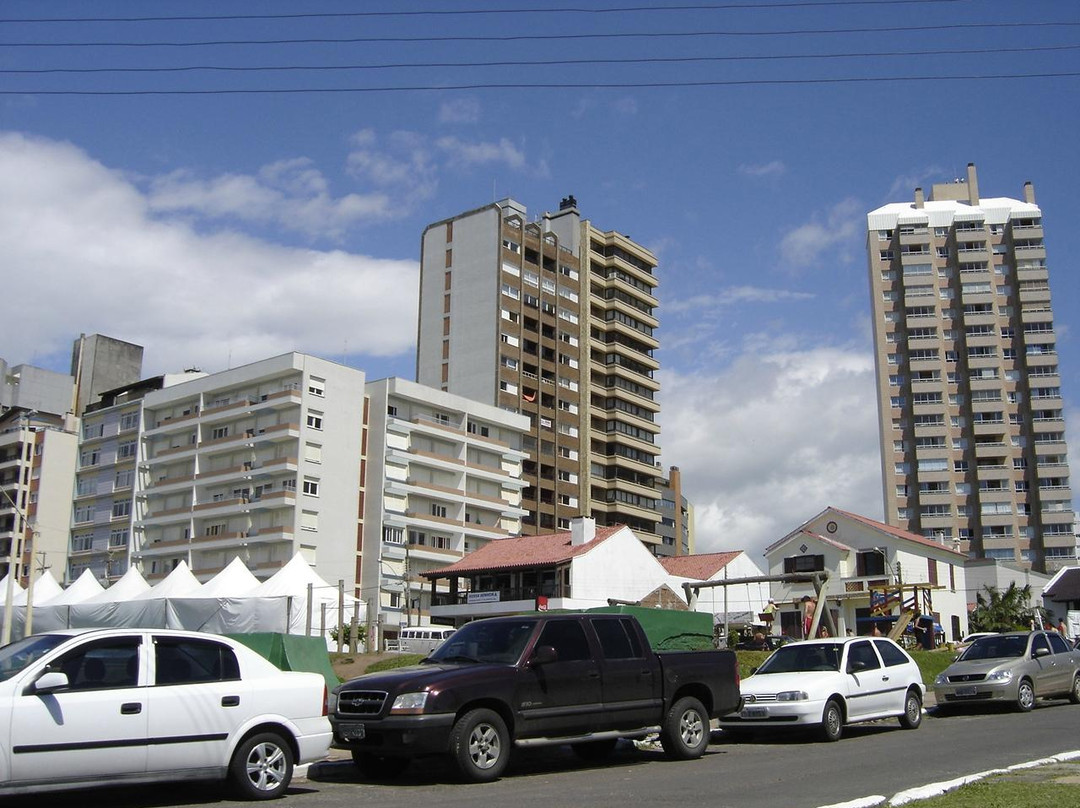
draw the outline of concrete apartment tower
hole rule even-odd
[[[891,203],[868,213],[868,251],[874,333],[886,523],[953,545],[970,556],[1020,562],[1038,571],[1051,571],[1076,561],[1072,506],[1060,380],[1041,215],[1031,183],[1025,183],[1022,199],[980,197],[975,165],[969,164],[966,178],[934,185],[928,198],[917,187],[913,202]]]
[[[422,237],[417,379],[422,384],[528,416],[531,425],[522,447],[528,456],[524,464],[523,533],[534,534],[570,529],[570,519],[586,514],[602,526],[626,523],[658,555],[674,550],[658,534],[660,496],[656,415],[659,411],[656,352],[656,259],[649,251],[618,232],[599,230],[581,217],[574,197],[563,198],[559,210],[530,223],[525,207],[510,198],[428,226]]]
[[[142,346],[97,334],[88,336],[83,334],[73,342],[71,369],[71,375],[75,380],[75,414],[81,416],[89,404],[96,402],[101,394],[138,381],[141,377],[143,353]]]

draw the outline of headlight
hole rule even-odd
[[[948,683],[948,676],[944,672],[937,675],[934,681],[934,685],[943,685]]]
[[[986,680],[991,681],[1010,681],[1013,677],[1013,672],[1010,670],[1001,670],[999,671],[993,671],[986,676]]]
[[[329,714],[337,713],[338,695],[336,688],[335,690],[329,692],[327,696],[327,709]]]
[[[419,714],[423,712],[428,696],[428,691],[420,692],[405,693],[396,697],[390,711],[391,714]]]
[[[808,694],[804,691],[784,691],[777,693],[776,697],[778,702],[804,701],[808,699]]]

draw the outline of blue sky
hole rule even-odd
[[[147,374],[195,365],[213,371],[294,349],[345,362],[374,377],[413,375],[419,237],[426,224],[510,195],[539,215],[570,193],[597,227],[622,231],[660,257],[662,461],[680,467],[697,511],[698,549],[762,548],[829,504],[882,518],[865,243],[865,212],[978,167],[982,196],[1018,196],[1031,179],[1044,217],[1064,390],[1073,425],[1080,386],[1075,330],[1080,244],[1077,149],[1080,78],[1080,67],[1080,4],[1043,1],[966,0],[708,8],[581,13],[555,10],[571,6],[596,10],[642,4],[544,1],[529,8],[483,0],[411,3],[72,2],[7,0],[0,13],[0,248],[6,301],[0,357],[65,370],[73,337],[94,331],[145,345]],[[139,22],[10,22],[31,19],[362,12],[475,10],[483,13]],[[270,40],[367,39],[363,42],[147,46],[152,43]],[[212,67],[292,69],[146,72],[146,68]],[[60,93],[200,91],[195,94],[74,95]]]

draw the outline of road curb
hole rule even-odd
[[[939,782],[901,791],[889,798],[877,794],[845,802],[823,805],[818,808],[877,808],[884,805],[893,808],[940,795],[985,778],[995,775],[1080,759],[1080,750],[1074,750],[1002,768],[998,768],[963,776],[952,780]]]

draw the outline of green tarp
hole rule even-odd
[[[630,614],[637,618],[654,650],[707,650],[715,648],[713,637],[713,622],[712,615],[706,613],[687,611],[681,611],[634,606],[619,605],[590,609],[589,612]]]
[[[341,681],[333,670],[325,642],[321,637],[313,637],[276,633],[247,633],[226,635],[252,649],[283,670],[307,671],[322,674],[329,688],[335,688]]]

